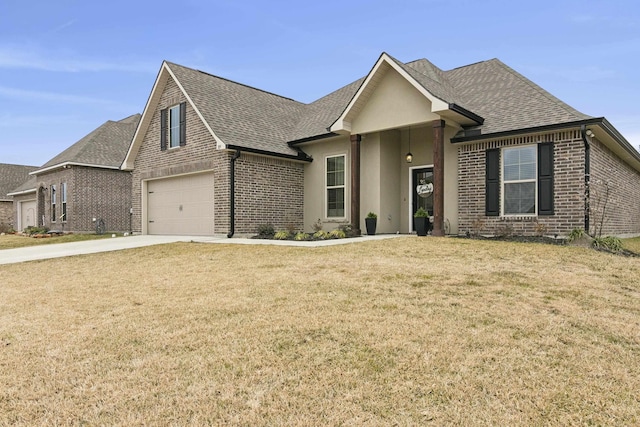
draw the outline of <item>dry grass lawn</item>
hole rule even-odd
[[[94,234],[70,234],[47,238],[34,238],[26,236],[9,234],[2,236],[0,234],[0,249],[8,249],[32,246],[47,244],[63,243],[106,238],[111,238],[111,233],[107,234],[100,235]]]
[[[0,266],[0,425],[492,425],[639,425],[640,415],[640,261],[581,248],[517,243],[486,242],[458,239],[411,237],[315,249],[280,247],[183,243],[62,259]]]

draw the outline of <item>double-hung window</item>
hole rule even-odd
[[[50,189],[51,197],[51,221],[54,222],[56,221],[56,206],[57,200],[56,187],[55,185],[51,185]]]
[[[67,221],[67,184],[62,182],[61,187],[61,201],[62,205],[61,207],[62,211],[61,216],[62,221],[65,222]]]
[[[536,204],[537,196],[536,192],[537,184],[537,152],[535,144],[527,146],[508,148],[503,149],[503,210],[504,215],[534,215],[537,213]]]
[[[160,110],[160,145],[162,152],[168,148],[174,148],[184,146],[186,145],[186,102],[182,102],[182,103]]]
[[[169,147],[174,148],[180,146],[180,105],[176,105],[176,106],[169,108]]]
[[[327,218],[345,218],[345,155],[326,157],[326,206]]]

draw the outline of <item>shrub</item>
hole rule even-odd
[[[322,230],[323,226],[322,222],[320,218],[318,218],[318,219],[312,226],[314,232],[318,232]]]
[[[418,210],[414,213],[414,217],[417,218],[425,217],[429,217],[429,213],[423,208],[421,207],[417,209]]]
[[[345,231],[340,228],[336,229],[335,229],[330,232],[329,233],[330,238],[340,239],[348,237],[347,236],[345,232]]]
[[[581,238],[585,236],[586,235],[585,231],[581,228],[574,228],[569,234],[567,240],[570,242]]]
[[[329,238],[330,238],[330,233],[326,231],[322,230],[317,230],[313,235],[314,239],[325,240]]]
[[[303,232],[299,232],[295,234],[294,239],[294,240],[299,241],[304,241],[309,239],[309,234]]]
[[[45,234],[50,230],[46,227],[32,226],[28,226],[30,227],[25,228],[24,232],[29,235],[31,236],[37,234]]]
[[[616,237],[610,236],[604,237],[598,237],[594,238],[592,244],[594,248],[599,249],[603,249],[608,250],[614,252],[618,252],[622,251],[623,247],[621,239]]]
[[[343,224],[338,227],[338,230],[342,231],[344,234],[344,236],[339,238],[350,237],[354,237],[358,236],[352,224]]]
[[[503,238],[512,236],[514,232],[513,226],[510,224],[503,224],[496,229],[496,236]]]
[[[534,228],[536,236],[543,236],[547,234],[548,230],[548,226],[545,224],[544,224],[537,221],[535,223],[535,228]]]
[[[276,232],[274,235],[274,239],[279,240],[286,240],[290,237],[290,233],[288,231],[283,230]]]
[[[269,224],[262,224],[257,227],[257,232],[260,237],[272,237],[275,233],[275,231],[273,225]]]
[[[377,218],[377,214],[376,214],[373,212],[369,212],[366,217],[366,218],[370,218],[375,219]]]

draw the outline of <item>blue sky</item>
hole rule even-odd
[[[308,103],[366,74],[384,50],[403,62],[425,58],[445,70],[496,57],[581,112],[597,117],[606,117],[637,149],[640,144],[640,6],[638,0],[520,1],[485,0],[351,1],[196,1],[192,0],[147,2],[114,0],[107,2],[82,1],[0,0],[0,151],[0,162],[40,166],[107,120],[118,120],[143,110],[163,59],[204,71]]]

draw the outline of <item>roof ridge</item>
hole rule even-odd
[[[174,65],[191,71],[198,72],[207,76],[226,81],[227,82],[254,90],[274,96],[303,105],[308,105],[301,102],[291,98],[281,95],[262,89],[246,84],[229,79],[224,77],[218,76],[202,70],[185,66],[180,64],[179,64],[164,60],[169,65]]]
[[[502,63],[498,58],[490,58],[492,59],[478,61],[473,63],[455,67],[449,70],[443,71],[444,73],[448,73],[448,72],[465,68],[478,65],[478,64],[494,62],[495,61]]]

